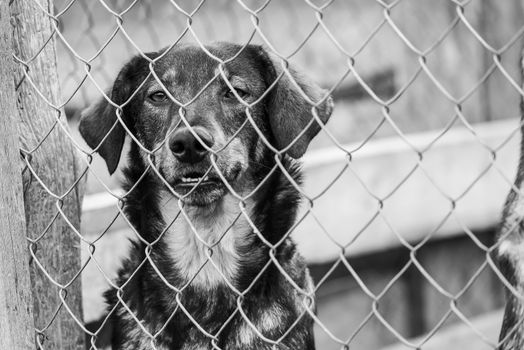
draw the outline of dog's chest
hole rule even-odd
[[[212,210],[206,210],[199,208],[187,207],[181,210],[176,199],[168,201],[161,206],[161,212],[165,222],[169,226],[163,238],[166,244],[169,257],[175,265],[177,271],[185,281],[192,280],[192,285],[202,285],[208,287],[220,284],[233,283],[239,268],[239,246],[246,242],[252,230],[246,217],[241,211],[237,200],[231,196],[226,196],[220,204]]]

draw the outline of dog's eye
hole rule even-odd
[[[237,94],[244,100],[249,96],[249,93],[246,91],[239,88],[235,88]],[[228,99],[232,99],[237,100],[237,98],[235,95],[232,90],[227,90],[225,94],[225,98]]]
[[[166,100],[167,98],[167,96],[165,92],[163,91],[155,91],[148,96],[148,98],[154,102],[162,102]]]

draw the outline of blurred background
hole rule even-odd
[[[80,144],[87,148],[75,131],[81,110],[101,97],[101,92],[108,89],[123,63],[139,52],[153,51],[176,42],[208,43],[213,41],[252,42],[271,47],[324,87],[332,90],[336,108],[326,130],[317,136],[304,159],[305,181],[304,192],[314,203],[312,208],[304,204],[300,223],[293,234],[310,266],[317,288],[319,322],[316,326],[317,349],[341,349],[340,341],[349,343],[351,349],[408,349],[406,342],[424,343],[423,349],[492,349],[501,323],[504,288],[493,268],[490,252],[503,203],[516,173],[519,144],[519,59],[524,21],[524,11],[520,1],[474,0],[465,2],[424,0],[378,1],[363,0],[341,1],[253,1],[134,0],[76,1],[56,0],[62,40],[57,40],[59,75],[69,123]],[[119,193],[119,174],[110,177],[98,155],[90,168],[82,220],[82,234],[89,240],[97,239],[95,255],[100,267],[91,262],[82,274],[85,322],[97,322],[104,310],[102,294],[126,254],[132,232],[119,214],[114,193]],[[124,30],[118,30],[118,13]]]

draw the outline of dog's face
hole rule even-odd
[[[332,111],[332,101],[325,91],[290,69],[292,80],[282,70],[280,62],[274,60],[259,46],[249,45],[245,47],[224,42],[205,47],[212,55],[226,62],[220,71],[219,62],[199,47],[186,45],[177,46],[167,51],[147,55],[150,60],[140,56],[135,57],[122,68],[111,90],[110,98],[117,108],[104,99],[83,112],[80,124],[80,132],[89,145],[100,153],[105,160],[111,174],[116,169],[126,134],[130,134],[140,145],[141,161],[154,167],[166,185],[188,205],[205,206],[222,198],[229,191],[223,180],[239,195],[248,193],[258,185],[252,173],[253,166],[261,163],[277,150],[284,150],[293,158],[301,157],[320,128],[312,112],[313,105],[304,98],[303,94],[316,104],[316,114],[323,124],[327,121]]]

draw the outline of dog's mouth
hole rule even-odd
[[[176,188],[188,189],[190,190],[194,188],[199,187],[214,186],[223,185],[222,181],[218,175],[195,172],[190,172],[176,178],[173,182],[173,186]]]
[[[236,163],[229,167],[220,167],[220,173],[208,163],[202,162],[203,163],[192,165],[180,164],[174,170],[167,168],[160,167],[160,175],[165,179],[166,185],[170,187],[170,192],[183,201],[186,205],[197,206],[205,206],[213,203],[219,200],[227,194],[230,188],[235,189],[239,178],[241,177],[242,169],[241,163]]]
[[[217,201],[221,198],[228,192],[228,188],[224,183],[224,181],[231,185],[233,184],[240,174],[240,168],[233,167],[233,169],[225,170],[220,177],[213,169],[189,169],[179,170],[175,176],[169,182],[172,188],[180,198],[184,202],[189,205],[198,206],[205,206]]]

